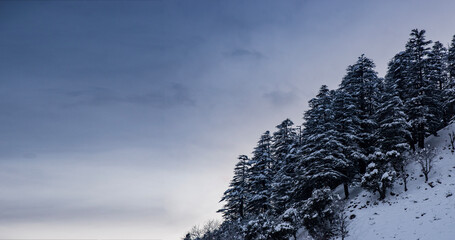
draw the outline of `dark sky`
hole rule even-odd
[[[60,1],[0,1],[0,238],[132,238],[177,239],[194,225],[220,216],[214,212],[221,206],[218,202],[229,182],[238,154],[250,154],[262,131],[271,130],[288,116],[298,125],[309,101],[323,83],[336,88],[348,67],[363,53],[374,60],[380,76],[385,74],[386,64],[393,55],[403,49],[412,28],[427,29],[427,37],[447,44],[455,33],[454,1],[360,1]]]

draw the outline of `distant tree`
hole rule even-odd
[[[246,200],[248,197],[248,188],[247,184],[248,178],[247,173],[249,161],[248,157],[245,155],[240,155],[238,158],[238,162],[235,167],[234,171],[234,175],[232,180],[229,186],[228,190],[225,191],[223,196],[220,202],[224,201],[226,202],[223,208],[217,211],[222,213],[224,218],[227,220],[233,220],[240,219],[244,218],[245,214],[245,208]]]
[[[216,233],[216,232],[220,226],[220,222],[217,220],[209,220],[203,225],[202,229],[203,235],[202,240],[217,240]]]
[[[196,225],[191,228],[191,229],[185,236],[184,240],[201,240],[203,236],[203,230],[198,226]]]
[[[348,227],[349,226],[348,217],[347,217],[345,212],[343,209],[339,209],[336,214],[335,221],[335,235],[341,238],[341,240],[343,240],[347,237],[349,236],[349,232]]]
[[[191,234],[189,233],[187,233],[183,239],[184,240],[193,240],[191,238]]]
[[[432,171],[434,158],[436,156],[435,149],[428,146],[427,148],[420,149],[414,156],[415,160],[419,163],[421,170],[421,171],[425,178],[425,183],[428,182],[429,174]]]
[[[242,221],[236,220],[235,221],[229,220],[225,220],[214,233],[214,239],[219,240],[244,240],[242,225]]]
[[[406,191],[408,190],[407,185],[409,176],[407,168],[407,166],[409,163],[409,153],[405,155],[402,161],[402,163],[399,170],[398,172],[397,170],[398,176],[403,182],[404,187],[404,191]]]
[[[449,136],[450,144],[449,148],[450,147],[452,154],[455,152],[455,133],[453,130],[448,134]]]

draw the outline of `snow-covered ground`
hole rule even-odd
[[[408,191],[404,193],[404,187],[397,181],[393,189],[389,191],[384,201],[378,201],[378,196],[363,190],[349,200],[346,207],[347,216],[353,218],[349,223],[349,240],[398,239],[407,240],[411,239],[428,240],[450,240],[455,239],[455,156],[449,147],[450,143],[449,133],[455,130],[455,123],[438,132],[438,137],[432,136],[426,139],[426,144],[436,148],[437,154],[433,163],[433,168],[429,175],[429,184],[425,183],[420,171],[419,166],[416,162],[411,162],[408,167],[410,176],[408,180]]]

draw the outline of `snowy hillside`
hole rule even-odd
[[[399,180],[384,201],[378,201],[378,196],[362,190],[347,203],[346,210],[348,218],[353,218],[349,223],[349,240],[380,239],[416,239],[425,240],[429,239],[448,240],[455,239],[455,156],[449,148],[450,142],[449,133],[455,130],[455,123],[438,132],[438,137],[432,136],[427,139],[426,144],[436,148],[436,156],[429,177],[428,183],[424,183],[424,178],[420,171],[419,166],[416,162],[411,162],[408,166],[410,176],[408,186],[409,191],[405,192]]]

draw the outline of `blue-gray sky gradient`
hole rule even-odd
[[[126,1],[29,1],[19,2],[5,1],[0,3],[0,217],[0,238],[143,238],[176,239],[192,226],[220,216],[214,212],[220,207],[218,201],[228,185],[238,154],[250,154],[262,131],[270,130],[288,116],[298,125],[308,102],[323,83],[334,89],[339,84],[347,66],[363,53],[375,61],[379,75],[384,76],[388,59],[403,49],[411,28],[426,28],[428,38],[448,43],[455,32],[454,1],[439,1]]]

